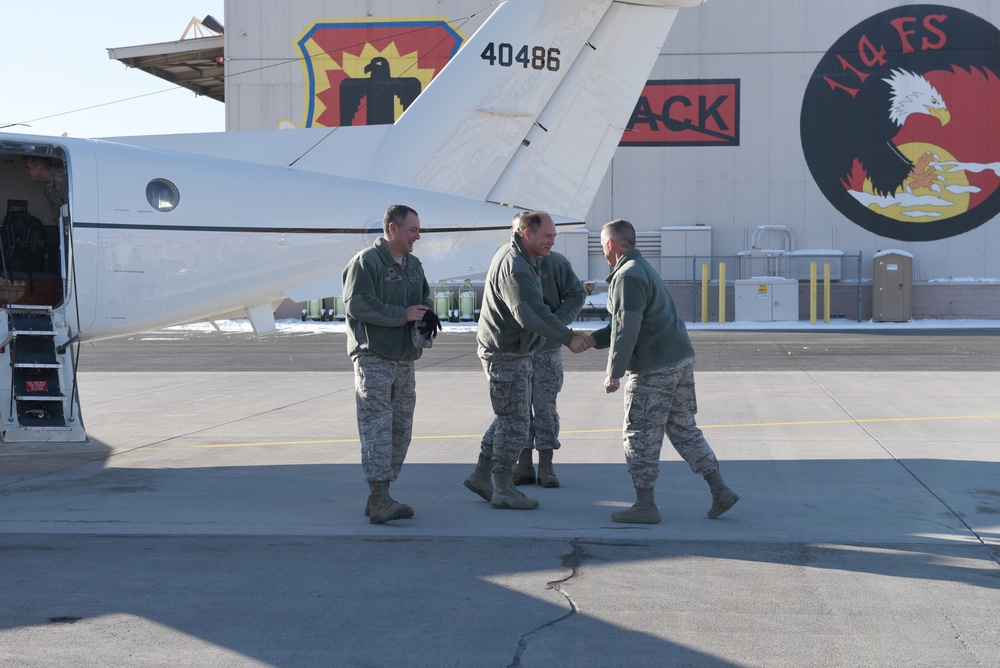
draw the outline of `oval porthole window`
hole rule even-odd
[[[155,211],[168,212],[174,209],[179,202],[179,192],[176,186],[170,181],[163,179],[155,179],[150,181],[146,188],[146,199]]]

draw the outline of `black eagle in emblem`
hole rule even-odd
[[[394,100],[398,97],[404,110],[417,98],[422,88],[420,80],[413,77],[392,78],[389,61],[383,57],[375,57],[364,69],[369,78],[347,78],[340,83],[340,126],[350,126],[363,100],[366,101],[366,120],[368,125],[391,124],[395,121],[394,110]]]

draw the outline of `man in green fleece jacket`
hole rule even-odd
[[[544,487],[553,488],[560,484],[553,467],[553,452],[560,448],[557,397],[563,386],[564,378],[561,343],[545,338],[542,345],[532,353],[531,396],[531,416],[528,441],[521,453],[514,469],[513,480],[515,485],[536,484],[536,474],[533,462],[533,450],[538,450],[539,456],[537,482]],[[560,321],[567,325],[575,321],[585,301],[586,293],[568,258],[551,250],[549,255],[536,258],[544,301]],[[482,437],[491,452],[496,423],[495,419]],[[525,212],[519,212],[512,221],[512,235],[518,231],[521,217]],[[508,246],[497,251],[506,253]]]
[[[508,250],[495,255],[487,274],[477,334],[478,353],[489,382],[490,397],[496,420],[492,444],[483,442],[475,471],[464,481],[464,485],[499,509],[535,509],[538,505],[537,500],[528,498],[513,485],[512,476],[517,457],[528,441],[531,410],[532,353],[541,347],[546,338],[564,345],[584,345],[586,335],[569,329],[550,309],[543,297],[537,259],[549,255],[556,236],[556,227],[550,216],[544,212],[534,211],[522,215]]]
[[[710,486],[713,502],[707,517],[714,519],[730,509],[740,499],[721,479],[718,460],[694,420],[697,409],[693,370],[695,354],[683,321],[677,316],[676,307],[661,278],[636,247],[635,229],[627,220],[616,220],[604,225],[601,234],[602,248],[612,271],[608,278],[609,325],[595,332],[583,346],[572,346],[575,353],[592,345],[599,349],[610,348],[604,389],[609,393],[618,391],[621,377],[626,377],[623,437],[626,459],[636,492],[636,502],[628,510],[611,514],[613,522],[658,524],[660,518],[653,496],[653,486],[659,474],[660,452],[665,432],[672,445],[694,472],[703,476]]]
[[[370,490],[365,512],[372,524],[413,517],[413,508],[391,499],[388,485],[397,479],[410,445],[414,409],[416,404],[414,363],[424,349],[415,345],[411,329],[429,313],[433,315],[430,290],[420,262],[412,253],[414,242],[420,238],[420,221],[416,212],[408,206],[394,205],[388,208],[383,218],[383,236],[375,240],[373,246],[357,253],[342,273],[348,340],[348,351],[354,363],[358,428],[361,442],[363,474]]]

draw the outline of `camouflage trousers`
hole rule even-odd
[[[535,450],[560,449],[558,438],[560,425],[557,409],[557,395],[562,389],[564,377],[563,371],[562,348],[536,351],[533,355],[531,384],[532,388],[531,401],[532,410],[530,427],[529,448],[533,443]]]
[[[531,414],[529,426],[529,438],[522,448],[533,448],[537,450],[555,450],[561,448],[558,438],[560,423],[556,405],[558,393],[562,390],[564,377],[562,355],[562,349],[535,351],[532,355],[531,390]],[[483,436],[483,443],[492,447],[493,437],[496,427],[496,418]]]
[[[481,360],[489,382],[490,398],[495,417],[491,426],[492,438],[488,443],[484,435],[481,448],[483,455],[492,458],[494,470],[512,470],[522,449],[528,446],[531,410],[531,397],[532,355],[524,355],[497,353]]]
[[[396,481],[407,453],[411,438],[414,409],[416,402],[414,365],[413,361],[396,361],[369,353],[356,356],[354,360],[357,417],[361,447],[363,476],[366,482]]]
[[[625,416],[623,430],[623,441],[628,468],[636,488],[652,488],[659,474],[660,451],[665,433],[674,448],[696,474],[705,475],[718,468],[718,462],[712,449],[705,439],[695,420],[697,408],[692,362],[681,366],[642,374],[627,373],[625,385]]]

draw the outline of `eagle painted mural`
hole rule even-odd
[[[852,170],[854,160],[858,161],[867,174],[873,192],[879,195],[892,195],[902,188],[909,178],[914,183],[930,187],[933,177],[933,169],[929,167],[927,158],[919,167],[899,150],[893,140],[912,114],[925,114],[937,118],[943,127],[950,121],[950,113],[941,95],[924,76],[902,70],[894,70],[889,77],[880,78],[860,92],[852,111],[859,130],[853,141],[839,143],[837,147],[839,154],[835,158],[845,174]]]
[[[874,233],[894,239],[920,241],[944,238],[971,230],[1000,213],[1000,136],[991,129],[1000,110],[1000,50],[1000,30],[965,10],[935,5],[909,5],[888,10],[865,20],[843,35],[822,58],[807,86],[799,122],[803,152],[815,182],[830,203],[849,220]]]

